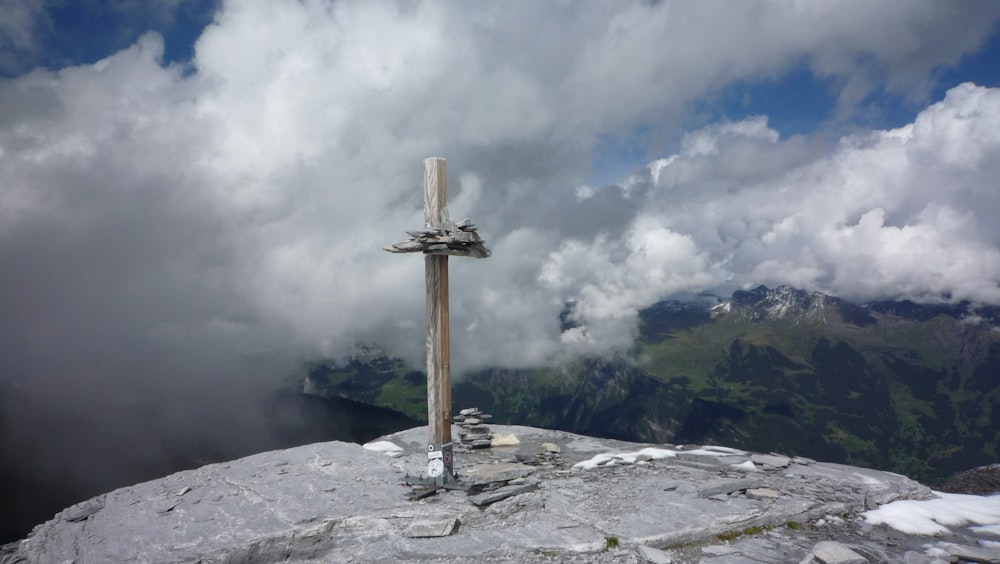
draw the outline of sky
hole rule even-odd
[[[108,485],[107,478],[158,461],[196,438],[211,446],[251,443],[266,427],[255,415],[267,390],[284,383],[302,360],[350,355],[360,343],[375,343],[419,368],[423,364],[425,316],[423,260],[381,250],[422,225],[423,159],[447,158],[449,211],[456,220],[471,218],[493,253],[489,259],[451,259],[451,367],[456,377],[485,366],[526,367],[625,350],[631,343],[640,310],[670,296],[783,283],[861,301],[899,298],[1000,303],[1000,2],[915,0],[815,2],[788,0],[699,1],[217,0],[0,0],[0,467],[15,460],[43,483]],[[572,324],[560,323],[569,303]]]
[[[494,256],[451,260],[452,367],[456,375],[485,366],[528,366],[621,350],[631,342],[640,309],[676,294],[782,284],[863,301],[900,298],[1000,303],[1000,3],[993,1],[597,1],[239,0],[0,0],[0,384],[49,390],[110,389],[185,395],[185,382],[266,380],[300,359],[349,354],[358,343],[376,343],[420,367],[424,348],[423,260],[380,250],[422,224],[422,159],[447,158],[450,213],[474,221]],[[569,303],[576,327],[564,332],[559,315]]]

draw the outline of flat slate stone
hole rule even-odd
[[[677,457],[673,458],[665,459],[666,463],[672,465],[681,466],[703,470],[713,471],[717,470],[722,466],[717,462],[713,462],[713,457],[700,457],[689,459]]]
[[[969,546],[952,543],[940,543],[936,546],[945,550],[952,556],[964,561],[991,563],[1000,563],[1000,549],[993,549]]]
[[[525,476],[535,471],[534,467],[528,465],[517,463],[498,463],[496,464],[481,464],[463,469],[461,477],[461,481],[475,485],[496,482],[504,482]]]
[[[786,468],[790,463],[792,459],[788,457],[768,454],[753,454],[751,459],[755,464],[759,464],[776,468]]]
[[[431,519],[421,519],[415,520],[403,531],[403,536],[411,538],[420,538],[443,537],[451,535],[455,529],[458,523],[458,519],[454,517],[449,518]]]
[[[637,550],[639,556],[647,562],[654,564],[671,564],[672,560],[668,554],[661,550],[644,545],[640,545]]]
[[[912,551],[906,551],[903,556],[903,560],[904,564],[930,564],[930,560],[925,554]]]
[[[868,564],[868,560],[845,545],[835,541],[821,541],[814,546],[812,553],[816,560],[823,564]]]
[[[495,490],[471,496],[469,496],[469,501],[475,505],[480,507],[488,505],[516,495],[537,490],[539,485],[530,483],[523,483],[525,484],[511,485],[504,486]]]
[[[776,501],[780,496],[779,492],[769,488],[750,488],[746,490],[746,496],[751,499],[770,501]]]
[[[699,497],[708,498],[720,494],[728,494],[736,491],[745,490],[759,486],[761,482],[751,479],[745,479],[743,480],[730,480],[718,481],[706,484],[698,489],[698,493]]]
[[[104,508],[104,502],[102,497],[98,497],[80,503],[73,506],[64,512],[64,519],[68,522],[76,522],[83,521],[95,514]]]

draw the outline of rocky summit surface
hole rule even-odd
[[[931,490],[900,475],[773,454],[755,454],[727,448],[636,444],[526,427],[492,425],[496,447],[455,453],[455,469],[468,491],[446,490],[412,501],[406,479],[427,468],[426,426],[385,436],[380,451],[342,442],[319,443],[204,467],[114,491],[73,506],[35,528],[28,538],[0,549],[1,564],[143,562],[158,563],[481,562],[702,562],[706,563],[797,562],[825,563],[991,561],[1000,551],[981,547],[966,527],[936,537],[916,536],[868,524],[859,514],[896,500],[932,498]]]

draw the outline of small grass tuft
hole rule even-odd
[[[751,536],[760,534],[771,527],[752,526],[741,531],[729,531],[715,535],[718,540],[729,542],[743,536]]]

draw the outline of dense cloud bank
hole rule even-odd
[[[1000,19],[1000,2],[807,2],[482,2],[229,0],[198,39],[190,63],[163,65],[164,41],[154,32],[95,64],[32,71],[0,82],[0,459],[8,491],[18,492],[27,479],[44,491],[95,492],[139,475],[196,451],[223,457],[268,444],[267,423],[257,417],[269,390],[298,359],[349,353],[356,343],[378,343],[420,365],[424,346],[423,260],[380,250],[422,224],[422,160],[430,155],[448,158],[451,215],[472,218],[494,253],[488,260],[452,259],[452,368],[456,375],[484,365],[524,366],[617,349],[630,343],[638,310],[676,292],[782,283],[858,298],[972,299],[1000,304],[1000,255],[1000,91],[962,83],[934,101],[936,74],[981,48]],[[711,124],[696,117],[705,100],[723,97],[735,83],[766,83],[802,71],[834,90],[834,125],[822,133],[786,138],[759,115]],[[50,0],[0,0],[0,71],[7,74],[38,54],[40,40],[54,31]],[[858,131],[853,120],[874,96],[924,108],[912,124],[890,131]],[[190,0],[156,0],[152,19],[173,18]],[[569,302],[575,328],[562,333],[560,317]],[[122,12],[135,3],[115,2],[107,10]]]
[[[452,260],[453,347],[457,372],[486,364],[525,365],[626,344],[639,309],[673,293],[725,286],[781,282],[858,298],[941,297],[1000,302],[996,178],[1000,178],[1000,92],[965,83],[940,101],[925,101],[935,71],[980,48],[1000,16],[996,2],[698,3],[504,2],[469,6],[451,2],[227,1],[197,42],[191,66],[161,66],[162,40],[154,34],[96,64],[32,73],[0,83],[0,301],[0,366],[7,381],[144,372],[141,359],[164,356],[179,373],[239,358],[241,375],[257,359],[345,353],[357,342],[379,342],[419,363],[423,344],[423,260],[379,250],[421,224],[421,160],[434,154],[449,159],[451,213],[474,219],[495,255],[488,260]],[[682,128],[691,105],[737,81],[776,79],[802,65],[837,89],[838,115],[844,120],[873,91],[928,105],[913,123],[893,131],[856,132],[831,143],[820,137],[783,137],[762,117]],[[649,133],[651,163],[615,186],[591,186],[598,149],[608,139],[624,139],[639,128]],[[558,314],[571,301],[578,328],[561,334]],[[0,36],[25,48],[30,40],[6,26]]]
[[[949,91],[945,99],[926,108],[913,123],[891,131],[876,131],[844,137],[831,152],[816,156],[801,137],[782,141],[762,118],[711,126],[686,135],[680,152],[654,162],[619,187],[602,189],[621,193],[620,202],[634,212],[623,235],[613,239],[601,234],[589,241],[567,240],[546,260],[540,280],[549,287],[573,294],[577,316],[603,337],[627,337],[637,309],[650,305],[669,291],[696,290],[727,280],[742,284],[786,284],[861,300],[908,298],[923,300],[963,299],[1000,304],[1000,228],[993,219],[1000,209],[996,180],[1000,174],[1000,90],[964,84]],[[583,200],[608,197],[587,189],[578,195]]]

